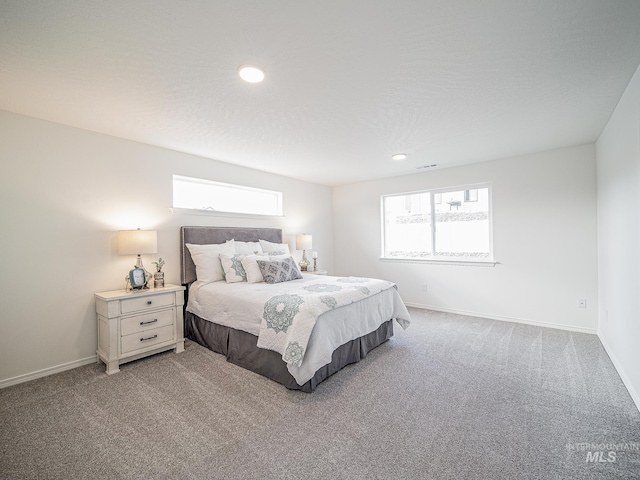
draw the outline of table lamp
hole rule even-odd
[[[148,281],[152,274],[147,271],[142,262],[141,255],[157,253],[157,231],[153,230],[144,230],[138,229],[136,230],[124,230],[118,231],[118,253],[121,255],[137,255],[137,259],[135,267],[131,270],[126,278],[132,289],[136,290],[148,288]]]

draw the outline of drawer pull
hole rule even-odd
[[[144,322],[146,321],[144,321],[139,323],[140,325],[141,326],[154,323],[158,321],[158,319],[154,319],[152,320]]]
[[[156,338],[159,336],[156,334],[150,337],[145,337],[147,338],[142,337],[140,340],[141,342],[151,340]]]
[[[147,302],[147,305],[151,305],[152,303],[151,299],[150,301],[149,299]]]

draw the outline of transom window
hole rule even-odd
[[[282,192],[261,189],[194,178],[174,175],[173,180],[173,208],[200,210],[211,212],[216,212],[242,214],[283,216],[283,196]]]
[[[489,184],[483,184],[459,187],[381,196],[382,222],[382,257],[392,259],[470,261],[492,261],[491,189]]]

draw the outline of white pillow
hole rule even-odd
[[[228,283],[247,282],[247,275],[241,261],[244,257],[244,255],[234,254],[230,255],[224,254],[219,255],[227,284]]]
[[[263,252],[269,253],[273,253],[277,252],[281,254],[290,254],[290,252],[288,244],[284,244],[274,243],[263,240],[258,240],[262,248]]]
[[[234,240],[235,250],[236,254],[250,255],[258,253],[263,253],[263,250],[259,242],[243,242]]]
[[[258,254],[254,255],[245,255],[241,260],[241,262],[246,274],[246,279],[248,283],[259,283],[264,281],[263,277],[257,262],[258,259],[264,260],[268,260],[269,256],[266,254]]]
[[[219,256],[221,254],[233,255],[235,253],[233,243],[200,245],[187,243],[186,245],[190,252],[196,268],[196,274],[197,280],[205,283],[209,283],[224,280],[224,273]]]

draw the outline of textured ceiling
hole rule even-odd
[[[366,0],[327,0],[320,2],[297,0],[209,0],[51,1],[0,0],[0,109],[318,183],[333,185],[417,172],[416,167],[435,164],[440,168],[596,141],[640,61],[640,0]],[[267,76],[262,84],[247,84],[238,79],[237,66],[247,63],[262,66]],[[393,162],[389,156],[402,151],[410,156],[404,162]]]

